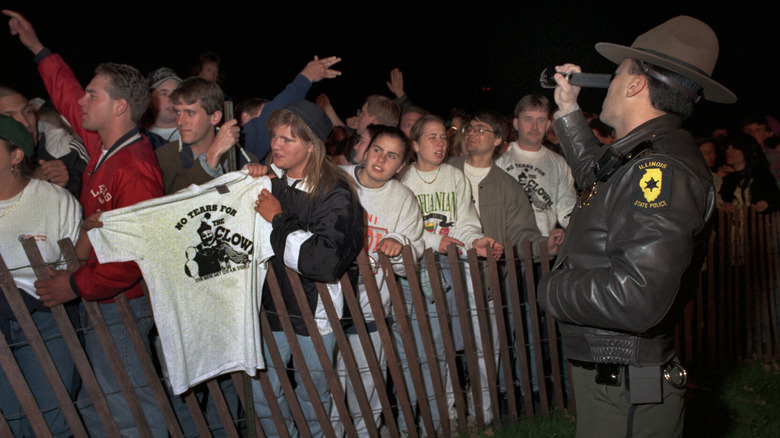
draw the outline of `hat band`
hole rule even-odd
[[[640,60],[638,62],[642,70],[648,75],[671,87],[676,89],[681,92],[694,99],[694,103],[698,103],[702,97],[697,92],[689,88],[667,76],[664,75],[659,72],[652,69],[652,67],[645,62]]]
[[[639,48],[635,48],[638,50],[660,57],[678,64],[689,69],[694,71],[709,78],[712,77],[704,71],[697,67],[688,63],[662,53],[649,49]]]

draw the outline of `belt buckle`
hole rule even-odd
[[[597,384],[611,386],[621,386],[623,370],[623,366],[618,364],[610,364],[598,363],[596,366],[597,375],[596,373],[595,381]]]

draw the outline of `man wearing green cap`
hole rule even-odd
[[[170,95],[183,80],[172,69],[165,67],[161,67],[146,75],[150,85],[151,100],[150,104],[153,120],[148,126],[145,126],[144,132],[150,140],[155,148],[158,148],[165,144],[179,139],[179,132],[177,128],[176,115]]]
[[[563,344],[572,366],[572,380],[577,403],[577,437],[673,437],[682,435],[684,390],[687,376],[674,351],[674,328],[686,303],[692,298],[706,251],[715,200],[712,178],[690,133],[680,128],[681,121],[692,114],[694,104],[701,98],[726,104],[737,100],[733,93],[710,78],[717,59],[719,41],[710,27],[696,19],[680,15],[638,37],[630,47],[606,43],[595,45],[598,52],[618,65],[603,104],[600,120],[615,129],[617,141],[602,148],[576,102],[580,88],[569,83],[568,75],[581,72],[579,67],[570,63],[557,67],[555,99],[560,109],[552,122],[581,191],[579,208],[575,208],[555,268],[539,282],[539,304],[558,321]]]

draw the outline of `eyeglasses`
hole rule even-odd
[[[475,127],[472,125],[467,125],[464,130],[465,134],[475,133],[480,136],[484,135],[487,132],[491,133],[495,133],[494,131],[487,129],[483,128]]]

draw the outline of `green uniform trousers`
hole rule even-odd
[[[607,438],[629,437],[668,438],[681,437],[683,430],[685,389],[677,389],[661,376],[663,387],[663,403],[634,404],[630,403],[630,393],[626,386],[626,378],[623,374],[619,387],[595,383],[596,370],[590,370],[577,366],[572,366],[572,376],[577,415],[576,438],[592,437]]]

